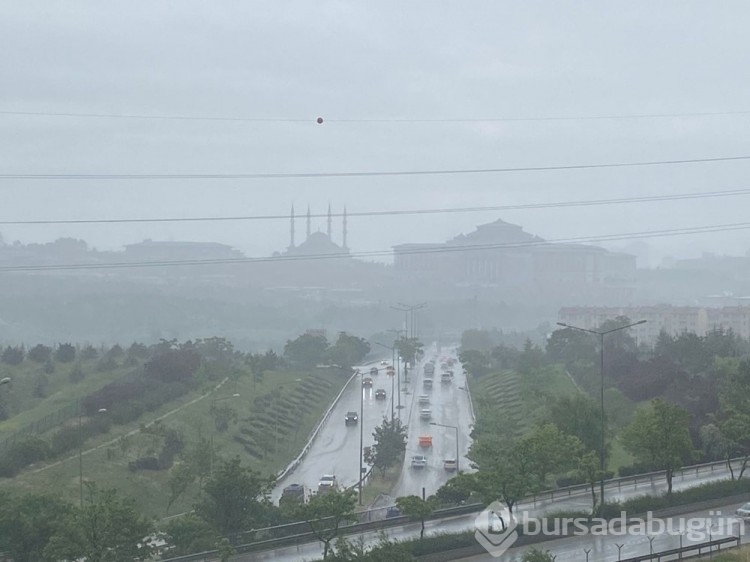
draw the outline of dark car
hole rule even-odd
[[[370,377],[364,379],[362,384],[363,384],[364,387],[372,387],[373,385],[373,381]]]
[[[399,508],[395,506],[390,506],[392,507],[387,508],[386,514],[386,518],[394,518],[402,516],[402,512]]]
[[[283,489],[282,495],[280,499],[280,503],[305,503],[305,489],[303,485],[299,484],[292,484]]]
[[[345,424],[348,425],[352,424],[356,425],[358,422],[358,414],[355,412],[351,411],[346,413]]]
[[[383,389],[377,389],[375,393],[375,398],[379,400],[383,400],[386,399],[386,391]]]
[[[373,376],[377,376],[378,374],[378,368],[376,367],[372,367],[370,370],[370,375]]]

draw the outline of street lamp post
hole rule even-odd
[[[82,459],[83,445],[84,441],[82,427],[82,408],[79,400],[78,407],[78,417],[79,461],[79,497],[81,510],[83,507],[83,463]],[[107,412],[107,408],[101,408],[96,412],[100,414]]]
[[[362,382],[362,373],[360,373],[360,417],[359,421],[360,431],[359,464],[359,483],[358,487],[359,505],[363,505],[362,497],[363,473],[363,427],[364,423],[363,418],[364,392],[364,388]]]
[[[393,421],[395,415],[394,410],[395,393],[394,384],[394,376],[390,375],[392,384],[391,401],[391,421]],[[391,350],[394,358],[396,358],[396,350],[395,346],[392,347],[375,341],[376,344],[387,349]],[[400,386],[399,384],[398,395],[398,402],[399,416],[400,414],[400,410],[402,407],[400,401]]]
[[[605,453],[605,418],[604,395],[604,336],[611,333],[623,330],[646,323],[646,319],[637,322],[604,331],[592,330],[570,325],[565,323],[558,322],[557,325],[567,328],[592,334],[599,336],[600,344],[600,372],[601,380],[600,395],[601,417],[601,432],[600,455],[600,512],[604,507]]]
[[[460,470],[460,463],[459,440],[459,430],[457,426],[442,424],[435,422],[430,422],[430,425],[448,428],[454,429],[456,436],[456,471],[459,472]]]

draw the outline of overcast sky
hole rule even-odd
[[[387,121],[395,119],[484,119],[748,111],[750,3],[738,1],[500,2],[205,1],[64,1],[3,1],[0,20],[0,111],[163,115],[305,120],[301,122],[233,122],[0,115],[0,174],[162,174],[331,172],[519,167],[750,155],[750,115],[597,120],[413,123]],[[287,213],[293,203],[298,212],[348,208],[349,212],[566,201],[748,188],[749,161],[674,166],[453,176],[248,180],[133,181],[49,181],[1,180],[0,220],[77,219],[214,216]],[[356,251],[382,250],[401,242],[440,242],[498,217],[548,239],[680,228],[747,221],[750,196],[643,204],[349,220],[349,245]],[[146,238],[224,242],[253,255],[266,255],[289,244],[288,221],[93,226],[0,226],[5,241],[42,242],[61,236],[81,237],[100,249],[114,249]],[[648,239],[654,264],[665,255],[743,254],[748,250],[747,231]],[[339,220],[334,223],[334,239],[340,241]]]

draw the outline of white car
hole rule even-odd
[[[425,420],[430,420],[432,417],[431,410],[429,409],[424,409],[420,410],[420,419]]]
[[[422,405],[429,405],[430,403],[430,397],[427,395],[420,395],[419,398],[419,404]]]
[[[412,457],[411,464],[411,468],[424,469],[427,465],[427,460],[426,456],[422,455],[416,455]]]
[[[323,475],[320,480],[318,486],[319,492],[334,490],[337,485],[337,483],[335,475]]]
[[[746,519],[750,519],[750,503],[745,503],[739,508],[737,510],[735,514],[737,518]]]

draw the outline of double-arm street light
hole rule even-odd
[[[394,381],[395,377],[391,375],[392,388],[391,397],[391,420],[393,421],[395,415],[394,410],[395,393],[394,385],[395,387]],[[378,342],[374,342],[378,345],[392,351],[394,358],[396,355],[396,348]],[[400,414],[400,409],[402,408],[400,399],[401,395],[400,388],[400,382],[399,380],[398,398],[398,402],[399,416]]]
[[[460,472],[460,463],[459,456],[460,458],[459,447],[459,428],[456,426],[442,424],[435,422],[430,422],[430,425],[435,426],[454,429],[456,437],[456,472]]]
[[[600,510],[602,510],[604,505],[605,456],[605,430],[604,383],[604,336],[639,325],[646,323],[646,319],[630,324],[603,331],[592,330],[570,325],[559,321],[557,325],[567,328],[596,335],[599,336],[600,344],[600,370],[601,382],[600,395],[601,417],[600,469]]]

